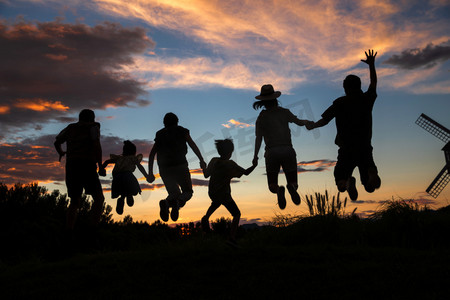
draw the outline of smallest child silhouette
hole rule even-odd
[[[107,164],[114,163],[115,165],[112,172],[113,177],[112,184],[112,189],[111,196],[113,199],[118,197],[116,208],[116,212],[120,215],[122,215],[124,207],[124,200],[126,197],[127,205],[131,208],[134,204],[134,196],[141,193],[141,189],[137,180],[133,173],[137,166],[138,168],[148,181],[148,175],[147,173],[140,163],[144,155],[140,154],[136,155],[136,146],[131,141],[127,140],[124,143],[122,155],[111,154],[109,159],[103,163],[103,168],[106,168]]]
[[[205,215],[201,220],[202,229],[207,232],[210,230],[209,221],[210,216],[222,205],[230,212],[233,217],[228,243],[233,246],[237,246],[236,239],[236,234],[241,214],[239,209],[236,204],[231,195],[231,186],[230,188],[231,179],[235,177],[240,178],[243,174],[248,175],[254,170],[257,165],[256,161],[250,168],[246,169],[241,167],[230,158],[234,150],[234,146],[231,139],[227,139],[223,140],[216,140],[215,144],[220,157],[214,157],[203,171],[205,178],[211,177],[209,183],[209,189],[208,193],[212,201],[212,202]]]

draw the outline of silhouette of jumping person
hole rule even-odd
[[[165,115],[163,121],[165,127],[156,133],[155,142],[149,156],[149,174],[148,181],[152,183],[155,179],[153,172],[154,159],[156,154],[156,156],[160,174],[169,196],[159,202],[161,219],[166,222],[169,218],[169,208],[172,208],[170,212],[170,218],[175,222],[179,216],[179,208],[183,207],[188,200],[191,199],[193,192],[192,183],[187,160],[186,161],[187,147],[187,143],[200,160],[200,167],[203,169],[206,165],[200,151],[190,135],[189,130],[178,125],[179,120],[175,114],[170,112]]]
[[[223,140],[216,140],[215,144],[220,157],[214,157],[203,171],[205,178],[211,177],[209,183],[209,189],[208,193],[212,202],[205,215],[201,220],[201,224],[204,231],[208,232],[210,230],[209,223],[210,216],[222,205],[230,212],[233,217],[229,240],[227,242],[233,246],[237,246],[236,239],[236,234],[239,224],[241,213],[231,195],[231,189],[230,185],[231,179],[235,177],[239,178],[243,175],[249,175],[255,168],[257,164],[256,160],[250,168],[245,169],[236,164],[233,160],[230,160],[234,147],[233,143],[231,139],[227,139]]]
[[[334,175],[337,187],[340,192],[347,191],[351,200],[356,201],[358,197],[358,192],[356,188],[356,181],[352,174],[355,167],[359,167],[360,179],[367,192],[372,193],[381,186],[381,181],[373,157],[373,148],[371,144],[372,132],[372,109],[377,96],[376,90],[377,78],[375,67],[375,58],[377,54],[372,50],[365,51],[366,59],[361,61],[368,64],[370,73],[370,84],[368,90],[364,93],[361,89],[361,81],[359,77],[355,75],[348,75],[343,82],[343,86],[345,91],[345,96],[336,99],[330,107],[322,114],[322,118],[317,122],[307,126],[307,130],[323,126],[327,124],[335,117],[337,132],[335,143],[339,148],[338,153],[337,163],[334,171]]]
[[[279,208],[283,210],[286,206],[285,191],[284,186],[278,186],[278,176],[281,166],[285,174],[288,191],[294,204],[299,205],[301,201],[299,194],[297,192],[298,186],[296,153],[292,146],[291,137],[291,133],[289,127],[289,123],[294,123],[301,127],[311,122],[307,120],[300,120],[287,109],[280,107],[277,98],[281,95],[281,91],[274,91],[273,85],[267,84],[261,87],[260,95],[254,97],[258,100],[252,104],[255,110],[264,107],[257,118],[255,134],[256,134],[253,164],[257,164],[258,159],[258,155],[263,139],[265,143],[265,156],[266,170],[269,190],[273,193],[277,194]]]
[[[111,196],[113,199],[119,197],[116,206],[116,212],[120,215],[122,215],[124,207],[124,199],[126,198],[127,205],[131,208],[134,204],[134,196],[141,193],[140,185],[133,173],[137,167],[148,181],[148,175],[141,163],[143,156],[142,154],[136,155],[137,150],[135,145],[131,141],[127,140],[124,143],[122,155],[111,154],[109,159],[104,162],[102,166],[104,168],[111,163],[115,164],[112,173],[113,176]]]
[[[100,175],[104,176],[106,172],[102,165],[102,150],[100,142],[100,124],[95,121],[95,115],[93,111],[89,109],[85,109],[80,112],[78,122],[70,124],[57,135],[54,145],[59,155],[59,162],[63,156],[67,154],[66,163],[66,182],[70,204],[67,212],[66,227],[71,232],[73,231],[81,202],[83,188],[86,194],[92,195],[94,201],[91,210],[92,224],[95,225],[99,222],[103,209],[104,197],[97,171],[97,164],[98,166]],[[67,144],[66,152],[62,150],[63,142]]]

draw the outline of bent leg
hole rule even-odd
[[[334,171],[334,175],[336,184],[339,192],[345,192],[347,189],[347,183],[352,176],[353,171],[356,166],[356,156],[349,151],[347,151],[339,148],[337,162]]]
[[[208,209],[206,213],[202,218],[201,221],[201,226],[203,231],[207,233],[210,232],[211,228],[210,229],[209,219],[214,212],[221,206],[220,202],[217,202],[213,201]]]
[[[169,167],[169,168],[160,169],[160,174],[168,194],[167,200],[170,206],[173,206],[174,202],[175,201],[176,201],[181,194],[181,192],[178,185],[176,175],[176,171],[173,167]]]
[[[372,149],[366,149],[361,153],[361,157],[358,168],[359,168],[361,182],[364,186],[366,191],[370,193],[374,192],[376,188],[377,190],[381,185],[381,180],[378,174],[377,168],[373,159]]]
[[[73,197],[70,199],[70,203],[67,211],[66,218],[66,229],[71,230],[71,231],[74,229],[76,221],[81,200],[81,196],[77,197]]]
[[[269,189],[271,192],[276,194],[278,190],[279,185],[278,184],[278,172],[267,172],[267,176],[268,184]]]
[[[235,202],[231,197],[231,195],[230,195],[228,200],[225,202],[223,204],[233,217],[231,227],[230,234],[230,238],[234,240],[236,239],[236,235],[239,224],[241,213]]]
[[[101,190],[96,193],[92,194],[93,199],[93,203],[91,211],[91,222],[93,226],[96,226],[99,222],[101,218],[103,211],[104,200],[105,200],[102,190]]]
[[[181,207],[183,207],[187,201],[191,199],[193,194],[192,181],[188,166],[187,164],[180,166],[179,174],[178,174],[177,178],[177,182],[181,189],[181,194],[178,199],[180,208]]]

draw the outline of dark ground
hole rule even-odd
[[[86,200],[80,212],[75,237],[68,241],[62,229],[68,202],[67,197],[56,192],[50,193],[36,185],[8,187],[0,184],[0,299],[260,299],[450,299],[450,206],[437,210],[431,210],[403,201],[392,201],[371,219],[361,219],[356,216],[328,215],[309,217],[294,217],[282,227],[267,226],[250,229],[240,228],[238,234],[239,248],[230,247],[225,242],[230,220],[221,219],[212,223],[213,232],[206,235],[194,223],[172,228],[159,222],[151,224],[135,222],[128,216],[121,222],[111,221],[111,208],[106,207],[98,231],[91,235],[88,224],[90,203]]]

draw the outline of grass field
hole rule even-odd
[[[49,194],[35,185],[6,191],[0,187],[0,237],[2,244],[0,251],[0,299],[281,299],[356,299],[447,299],[450,294],[450,207],[432,211],[406,201],[391,201],[370,219],[361,219],[354,215],[322,213],[311,216],[286,216],[280,227],[280,216],[274,218],[274,225],[248,229],[239,228],[239,248],[233,248],[225,244],[228,220],[216,220],[211,234],[204,234],[193,224],[172,228],[158,222],[151,224],[132,221],[130,217],[124,222],[111,222],[106,208],[101,225],[92,236],[85,225],[89,204],[81,212],[76,236],[69,244],[64,242],[63,226],[65,197],[57,193]]]

